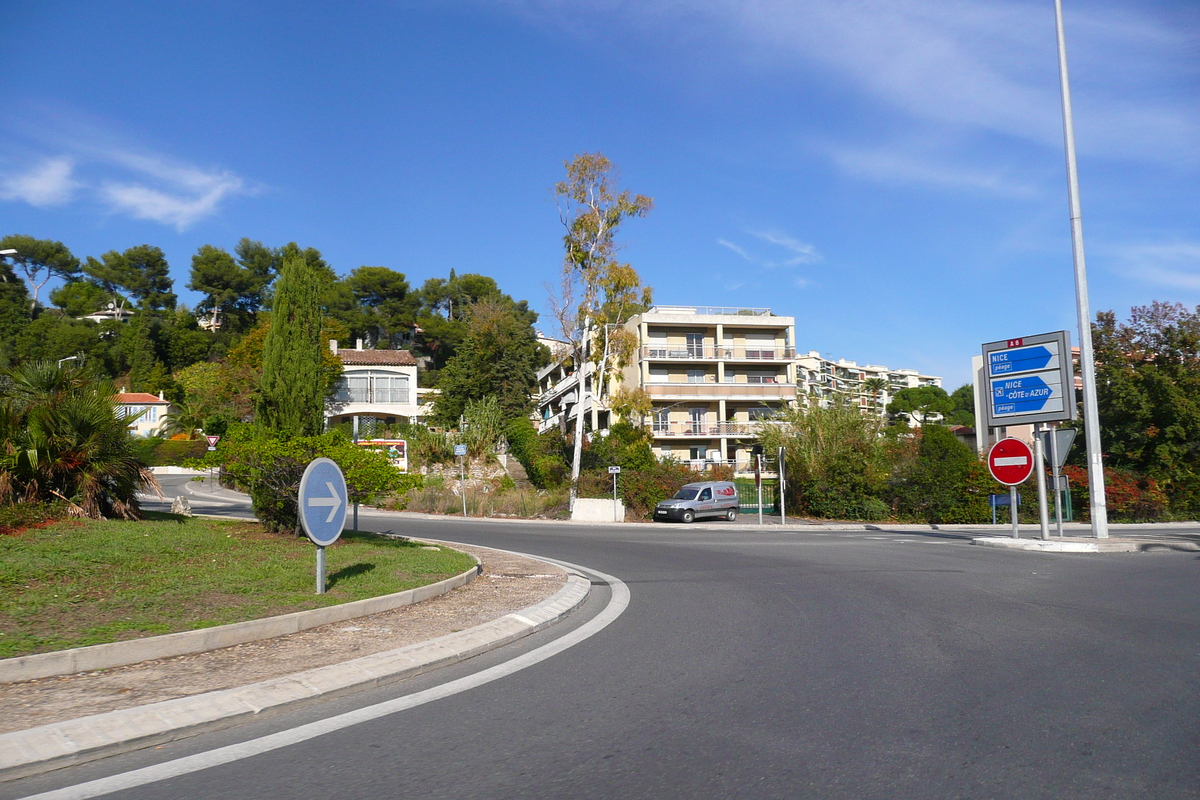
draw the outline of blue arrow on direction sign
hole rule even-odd
[[[1007,415],[1040,411],[1052,397],[1053,389],[1040,376],[1027,376],[1009,379],[993,381],[991,385],[992,393],[993,416]]]
[[[300,482],[298,504],[302,527],[310,539],[317,545],[328,546],[339,538],[343,529],[348,505],[348,493],[343,474],[335,462],[327,458],[317,458],[308,465]]]
[[[1044,346],[1038,345],[1029,347],[993,352],[989,354],[989,375],[994,376],[1026,372],[1044,369],[1049,363],[1054,354]]]

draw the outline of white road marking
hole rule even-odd
[[[596,576],[610,585],[612,594],[609,603],[596,617],[561,638],[502,664],[433,688],[248,741],[77,785],[29,796],[23,800],[84,800],[204,770],[289,746],[475,688],[519,671],[556,655],[598,633],[618,618],[630,604],[630,593],[627,586],[615,577],[564,562],[554,561],[565,567]]]

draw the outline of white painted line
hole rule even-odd
[[[204,770],[296,744],[487,684],[552,657],[598,633],[618,618],[628,607],[630,600],[629,588],[616,577],[563,562],[553,561],[562,566],[597,576],[610,585],[612,594],[608,605],[594,618],[575,630],[554,641],[502,664],[424,691],[387,701],[267,736],[116,775],[28,797],[24,800],[84,800]]]

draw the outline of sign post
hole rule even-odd
[[[781,525],[786,524],[785,500],[785,491],[786,487],[785,480],[785,452],[784,447],[780,446],[778,450],[778,490],[781,515]]]
[[[1057,536],[1063,537],[1062,486],[1061,471],[1077,433],[1074,428],[1060,429],[1056,428],[1048,432],[1042,434],[1051,455],[1052,476],[1055,489],[1055,508]]]
[[[1035,431],[1039,521],[1043,539],[1049,538],[1044,472],[1045,447],[1041,435],[1043,423],[1076,419],[1076,407],[1074,395],[1074,368],[1071,352],[1069,330],[985,343],[982,348],[987,387],[986,421],[988,428],[1026,424],[1033,424]]]
[[[460,486],[462,497],[463,516],[468,517],[465,484],[465,465],[467,450],[466,444],[455,444],[454,451],[455,456],[461,459],[460,464]]]
[[[309,539],[317,546],[316,594],[325,594],[325,547],[336,541],[342,533],[348,508],[348,492],[343,473],[335,462],[327,458],[317,458],[308,464],[301,479],[298,496],[298,509],[302,527]]]
[[[621,466],[609,466],[608,469],[609,474],[612,475],[613,483],[614,521],[619,521],[618,516],[617,480],[617,476],[621,473]]]
[[[1013,538],[1019,538],[1018,515],[1018,503],[1016,486],[1028,479],[1033,469],[1033,454],[1027,444],[1015,438],[1005,438],[993,445],[988,455],[988,466],[991,474],[995,480],[1010,487],[1010,508]]]

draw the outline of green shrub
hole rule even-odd
[[[206,439],[192,440],[178,440],[150,437],[142,439],[135,439],[133,443],[135,450],[148,466],[177,466],[190,459],[202,458],[207,450],[207,443]]]
[[[921,429],[914,458],[905,459],[898,465],[889,483],[895,510],[900,517],[919,519],[931,523],[982,523],[991,520],[987,495],[997,490],[978,455],[969,447],[958,440],[949,429],[939,425],[928,425]]]
[[[390,463],[384,454],[357,446],[342,433],[337,431],[309,437],[290,437],[252,425],[233,425],[215,450],[191,465],[202,468],[221,465],[225,479],[250,495],[255,514],[269,531],[299,531],[297,500],[300,480],[309,462],[318,457],[327,457],[336,462],[345,475],[350,503],[373,504],[378,496],[397,490],[402,476]]]
[[[660,462],[654,462],[645,469],[624,471],[618,477],[618,496],[623,500],[628,515],[645,519],[652,519],[654,507],[661,501],[673,496],[686,483],[709,480],[732,480],[732,471],[728,468],[716,468],[701,472],[693,470],[688,466],[668,459]],[[581,473],[578,496],[589,498],[612,498],[612,477],[606,470],[591,470]]]
[[[530,481],[537,487],[543,489],[561,485],[567,477],[568,469],[562,455],[564,448],[563,439],[556,429],[539,435],[528,417],[509,420],[505,431],[511,455],[517,458],[525,470]]]

